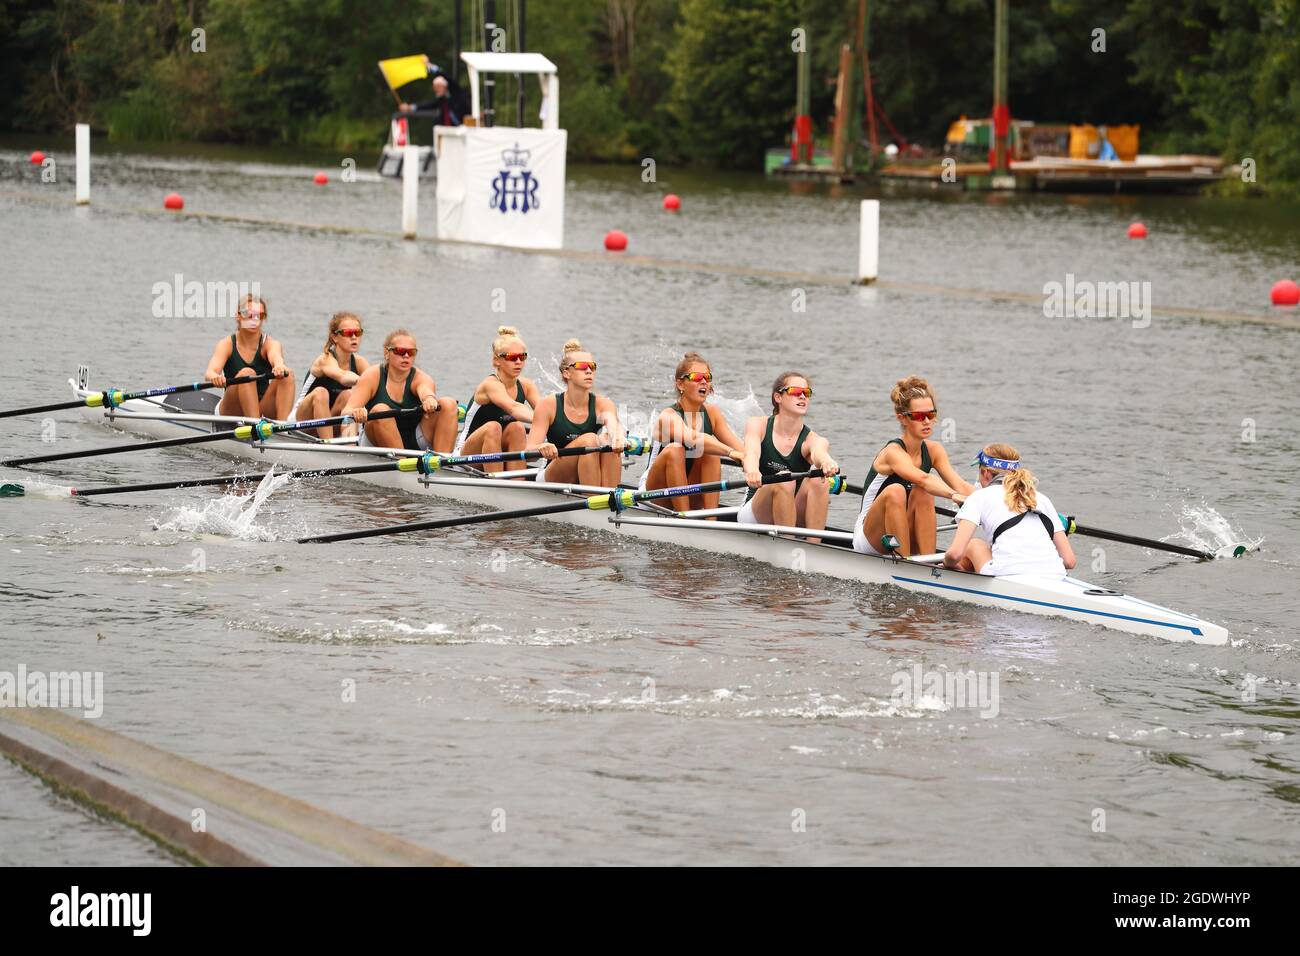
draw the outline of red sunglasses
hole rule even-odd
[[[363,333],[363,329],[359,328],[349,328],[345,329],[339,329],[335,334],[348,338],[359,338]]]
[[[390,346],[387,350],[401,357],[408,357],[415,358],[419,348],[396,347]]]
[[[918,411],[910,411],[903,414],[915,422],[919,422],[927,420],[934,420],[937,416],[937,409]]]

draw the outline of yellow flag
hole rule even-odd
[[[411,82],[425,78],[428,74],[427,59],[426,55],[414,55],[378,61],[378,65],[390,88],[395,91],[399,88]]]

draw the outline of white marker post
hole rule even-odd
[[[76,205],[90,204],[90,129],[88,124],[77,123],[75,127],[76,155]]]
[[[858,284],[869,284],[875,282],[878,276],[879,226],[879,216],[880,204],[878,200],[862,200],[861,205],[860,244],[858,275]]]
[[[403,149],[403,168],[402,228],[403,238],[410,240],[416,238],[418,218],[418,193],[420,169],[419,147],[409,142]]]

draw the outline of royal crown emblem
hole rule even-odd
[[[501,151],[502,164],[506,167],[496,174],[493,181],[489,207],[498,210],[503,214],[516,211],[525,214],[540,207],[537,192],[539,184],[531,172],[526,167],[531,154],[529,149],[522,149],[517,142],[513,147]]]
[[[503,165],[507,166],[526,167],[530,157],[531,151],[527,149],[521,149],[517,143],[510,149],[503,150],[501,154]]]

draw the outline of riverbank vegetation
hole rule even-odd
[[[375,67],[378,59],[422,51],[447,68],[453,59],[453,0],[0,0],[0,128],[28,131],[66,130],[79,119],[119,140],[191,140],[297,144],[348,150],[377,149],[394,104]],[[662,161],[759,169],[764,149],[786,142],[794,110],[795,63],[790,31],[804,26],[812,59],[812,113],[819,134],[829,130],[840,44],[852,40],[859,3],[852,0],[531,0],[527,4],[526,44],[560,66],[562,114],[573,159],[626,161],[652,155]],[[1234,162],[1255,159],[1259,187],[1270,193],[1300,193],[1300,0],[1018,0],[1011,4],[1010,99],[1014,116],[1046,122],[1140,123],[1143,152],[1207,152]],[[936,145],[957,115],[987,116],[991,103],[993,0],[871,0],[868,41],[875,92],[898,130],[911,141]],[[511,48],[517,2],[498,0],[497,12]],[[464,0],[466,24],[481,4]],[[467,26],[465,47],[483,45]]]

